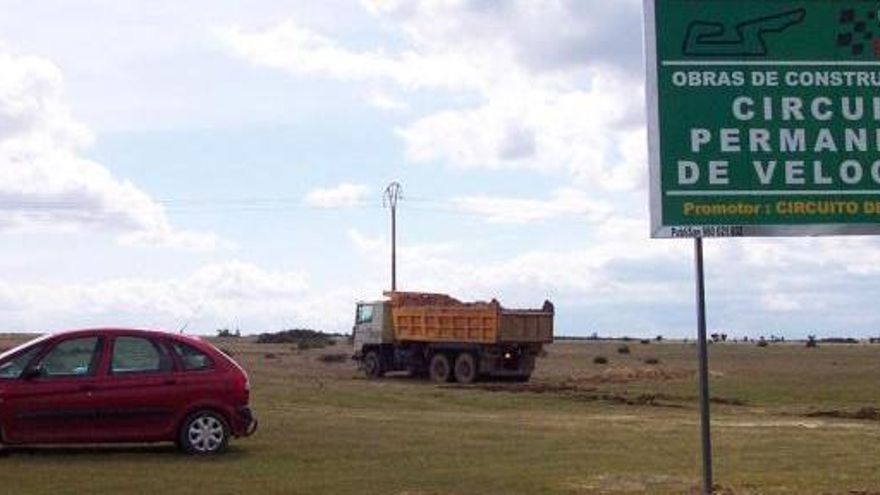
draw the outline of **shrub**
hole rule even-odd
[[[766,347],[768,346],[768,342],[767,341],[762,339],[763,340],[759,340],[757,344],[758,347]]]
[[[349,358],[348,354],[342,353],[337,353],[333,354],[324,354],[318,357],[319,362],[334,364],[335,363],[340,363],[344,362]]]
[[[320,349],[326,347],[327,343],[316,340],[304,340],[296,343],[296,345],[292,347],[292,350],[296,350],[300,351],[314,349]]]
[[[608,364],[608,360],[606,357],[602,356],[598,356],[594,357],[593,362],[595,364]]]
[[[651,343],[652,342],[648,339],[643,339],[639,342],[643,345],[647,345]]]
[[[331,335],[322,332],[306,329],[293,329],[272,333],[263,333],[258,336],[257,343],[262,343],[275,344],[282,343],[295,344],[294,349],[299,350],[303,350],[327,347],[337,344],[335,340]]]
[[[833,337],[831,338],[825,338],[818,340],[818,342],[834,344],[857,344],[858,340],[854,338],[847,337],[843,338],[839,337]]]
[[[278,356],[274,353],[266,353],[265,355],[264,353],[264,358],[267,359],[271,360],[272,359],[276,359],[277,357]]]
[[[818,346],[816,336],[814,335],[809,335],[806,343],[806,347],[809,348],[814,348]]]
[[[644,361],[645,364],[652,365],[656,365],[660,362],[658,358],[654,357],[649,357],[651,358],[646,358]]]
[[[618,347],[617,352],[620,354],[630,354],[630,349],[628,345],[622,345]]]

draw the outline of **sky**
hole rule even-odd
[[[650,239],[641,2],[637,0],[369,0],[282,1],[0,0],[0,237],[0,332],[41,332],[84,327],[133,326],[211,335],[222,327],[252,333],[301,327],[349,333],[357,300],[377,300],[390,286],[390,211],[383,207],[383,189],[394,180],[403,186],[398,209],[398,289],[443,292],[467,300],[496,298],[508,307],[540,307],[546,298],[556,303],[556,335],[588,335],[692,337],[695,332],[693,247],[691,241]],[[707,239],[706,248],[708,326],[735,336],[880,336],[880,244],[871,237]]]

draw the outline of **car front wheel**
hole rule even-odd
[[[230,430],[226,421],[220,414],[213,411],[203,410],[191,414],[183,424],[179,434],[178,444],[184,452],[196,455],[208,455],[218,453],[224,450],[228,444],[230,434]]]

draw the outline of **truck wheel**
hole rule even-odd
[[[449,358],[444,353],[436,353],[431,359],[429,367],[429,376],[432,381],[440,383],[449,381],[452,375],[452,371]]]
[[[459,354],[455,361],[454,374],[456,381],[463,384],[469,384],[474,382],[477,376],[477,365],[476,360],[473,354],[468,352],[464,352]]]
[[[370,351],[364,356],[363,366],[365,374],[368,379],[374,379],[382,377],[384,373],[382,366],[381,359],[378,352],[374,351]]]

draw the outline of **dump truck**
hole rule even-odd
[[[386,292],[383,300],[357,303],[355,325],[353,329],[355,353],[354,357],[368,378],[380,378],[387,372],[407,371],[414,375],[427,377],[436,382],[456,381],[460,383],[470,383],[482,377],[506,377],[526,382],[533,372],[536,358],[545,344],[553,341],[554,306],[549,300],[539,309],[507,309],[494,299],[489,302],[463,302],[444,294],[417,292]]]

